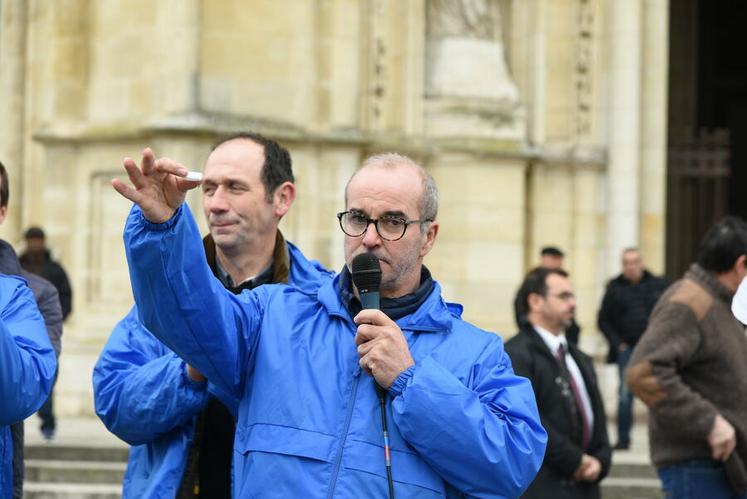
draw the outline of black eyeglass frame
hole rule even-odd
[[[367,217],[361,213],[353,210],[347,210],[336,214],[340,227],[344,234],[350,237],[360,237],[365,234],[370,224],[373,224],[379,237],[383,240],[391,242],[399,240],[403,238],[409,226],[416,223],[421,224],[432,222],[434,221],[431,219],[415,220],[406,220],[405,218],[394,216],[390,216],[382,217],[378,219],[374,219]],[[382,218],[401,220],[403,225],[402,235],[394,239],[383,236],[379,230],[378,223]],[[350,213],[360,213],[361,218],[365,218],[366,224],[362,231],[358,234],[350,234],[344,229],[342,220],[345,215]]]

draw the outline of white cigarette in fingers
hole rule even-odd
[[[197,171],[188,171],[186,176],[184,178],[185,180],[194,181],[201,181],[203,177],[202,173]]]

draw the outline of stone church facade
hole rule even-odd
[[[666,162],[666,121],[669,5],[667,0],[189,0],[0,0],[0,157],[11,175],[11,204],[0,235],[20,247],[23,230],[33,223],[45,228],[50,246],[69,272],[75,293],[74,312],[66,326],[57,401],[62,414],[91,414],[90,369],[115,322],[129,309],[132,299],[120,235],[129,206],[110,186],[111,178],[122,175],[122,157],[137,157],[145,146],[199,170],[216,136],[241,130],[255,130],[283,142],[292,152],[299,196],[281,229],[310,256],[338,270],[342,265],[342,235],[335,221],[346,180],[366,155],[394,150],[414,157],[432,173],[440,185],[440,239],[426,262],[443,286],[447,299],[465,304],[465,318],[507,337],[514,332],[512,300],[523,275],[536,261],[539,248],[550,243],[564,249],[578,295],[583,347],[592,353],[604,350],[594,322],[605,280],[619,271],[620,250],[638,244],[652,270],[663,270]],[[201,220],[198,191],[188,198]]]

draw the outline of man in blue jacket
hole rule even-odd
[[[93,380],[96,412],[111,431],[132,445],[123,488],[124,497],[142,498],[149,497],[189,497],[230,498],[231,470],[235,425],[231,398],[223,399],[231,408],[207,392],[216,390],[207,384],[201,373],[187,365],[148,331],[137,318],[137,310],[133,309],[115,328],[94,369]],[[234,294],[267,283],[288,283],[309,291],[318,287],[320,279],[330,274],[320,266],[307,261],[299,250],[284,239],[278,228],[279,221],[292,205],[296,193],[289,152],[276,142],[257,134],[241,133],[220,140],[213,148],[204,166],[203,203],[210,234],[203,239],[204,255],[211,270],[225,288]]]
[[[41,277],[24,270],[21,266],[14,249],[8,242],[0,239],[0,274],[19,276],[23,277],[31,290],[37,305],[46,325],[48,337],[58,358],[61,351],[61,340],[63,325],[63,319],[60,300],[57,290],[52,283]],[[21,420],[10,426],[13,443],[13,499],[21,499],[23,495],[23,486],[25,470],[24,461],[24,421]],[[2,225],[7,217],[10,193],[9,178],[8,171],[0,161],[0,225]]]
[[[422,263],[438,236],[436,183],[424,169],[406,157],[390,153],[369,158],[350,180],[345,191],[345,211],[337,215],[344,237],[345,266],[333,280],[324,281],[315,293],[284,286],[263,286],[236,296],[221,288],[194,247],[199,235],[189,210],[183,204],[185,192],[196,184],[183,178],[188,170],[169,159],[158,159],[146,148],[141,168],[129,158],[123,162],[134,188],[115,178],[114,189],[137,204],[129,216],[125,232],[125,244],[135,298],[143,321],[157,337],[204,374],[225,393],[239,401],[233,470],[234,497],[387,497],[388,483],[384,443],[375,383],[386,389],[385,412],[389,427],[392,484],[397,497],[518,497],[533,479],[542,462],[546,441],[530,382],[515,375],[499,337],[464,322],[442,299],[440,287]],[[349,267],[355,255],[371,253],[382,262],[381,310],[361,310],[358,292],[352,283]]]
[[[21,278],[0,274],[0,401],[0,483],[0,499],[10,499],[14,493],[13,474],[13,446],[10,425],[22,420],[32,414],[42,405],[49,393],[56,369],[56,357],[48,336],[46,327],[37,307],[33,294]]]

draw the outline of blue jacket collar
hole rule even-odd
[[[305,292],[312,292],[318,289],[322,282],[329,281],[335,275],[334,272],[328,270],[316,260],[308,260],[300,250],[295,245],[288,241],[286,242],[289,254],[290,266],[289,284]]]
[[[437,332],[446,333],[451,331],[453,320],[460,318],[457,312],[461,308],[452,304],[447,305],[442,298],[440,285],[434,280],[433,290],[417,311],[396,321],[399,327],[404,330],[423,332]],[[339,282],[342,275],[338,274],[333,279],[324,281],[321,286],[317,295],[320,302],[326,309],[330,315],[339,316],[352,324],[352,321],[341,299],[339,292]]]

